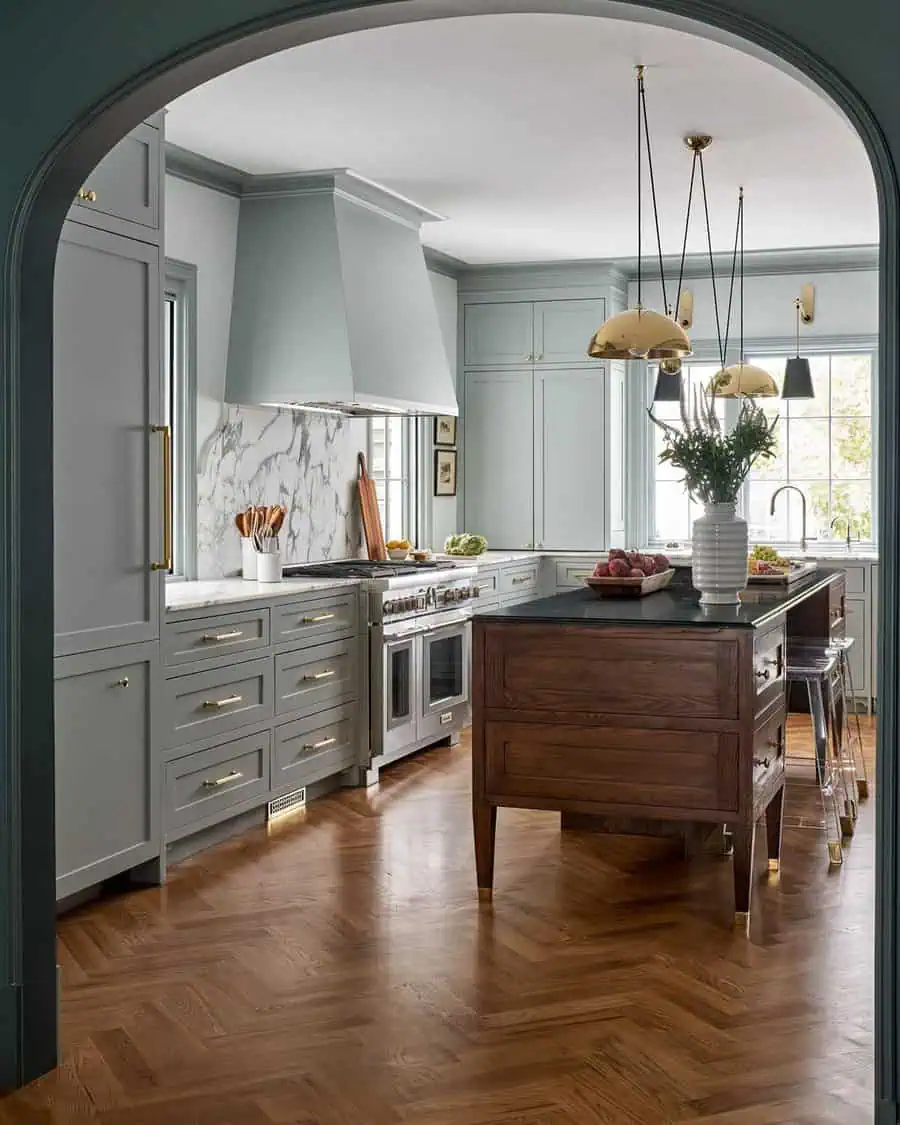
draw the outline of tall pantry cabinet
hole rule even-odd
[[[485,535],[491,546],[500,549],[600,550],[625,532],[621,497],[623,486],[624,373],[621,364],[598,363],[585,355],[590,337],[605,319],[611,300],[606,296],[548,296],[545,291],[480,291],[461,295],[461,339],[463,359],[463,474],[466,529]]]
[[[171,453],[163,412],[161,345],[162,255],[162,119],[161,115],[135,129],[102,161],[80,191],[62,231],[55,274],[54,395],[54,551],[57,897],[61,899],[161,855],[158,805],[159,763],[154,717],[159,689],[159,635],[171,529],[164,525],[171,507],[163,502],[164,463]]]

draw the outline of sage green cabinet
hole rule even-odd
[[[158,706],[159,655],[157,642],[55,660],[56,767],[55,772],[57,895],[61,899],[157,856],[160,847],[159,774],[154,724]]]
[[[534,324],[533,303],[529,301],[516,302],[496,302],[466,305],[464,315],[464,363],[466,367],[506,365],[518,366],[532,362],[534,351]]]
[[[163,553],[162,502],[162,442],[151,426],[161,421],[160,335],[161,331],[160,247],[71,222],[65,224],[58,252],[55,280],[54,437],[55,654],[59,656],[151,640],[159,636],[159,615],[163,573],[150,567]]]
[[[580,549],[602,544],[606,537],[607,518],[606,425],[605,365],[597,364],[589,368],[536,370],[534,374],[534,470],[535,542],[540,549]]]
[[[587,349],[591,336],[606,318],[606,300],[602,298],[576,298],[533,301],[492,301],[481,303],[466,303],[464,311],[464,365],[468,367],[519,366],[526,364],[571,364],[588,362]]]
[[[161,150],[159,130],[145,122],[138,126],[115,146],[91,173],[76,199],[69,218],[79,223],[117,231],[140,239],[158,240],[161,211]]]
[[[533,373],[530,367],[512,370],[467,371],[465,377],[464,490],[466,527],[486,536],[492,548],[531,548],[534,540],[534,448],[533,436],[534,418]]]

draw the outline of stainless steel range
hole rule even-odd
[[[376,562],[365,560],[339,560],[328,563],[284,567],[284,577],[332,577],[361,579],[368,607],[369,639],[369,701],[370,761],[367,783],[377,782],[380,767],[436,742],[457,739],[460,730],[472,720],[469,694],[472,600],[478,596],[475,568],[443,563]]]

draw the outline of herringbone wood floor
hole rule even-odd
[[[704,856],[685,865],[661,843],[559,833],[558,815],[500,810],[495,904],[480,909],[476,901],[470,821],[468,743],[433,751],[394,768],[375,792],[348,791],[310,807],[304,821],[252,832],[173,869],[167,888],[132,893],[83,908],[59,923],[64,1061],[59,1071],[0,1103],[0,1122],[33,1125],[92,1119],[107,1125],[640,1125],[869,1125],[872,1075],[873,801],[864,806],[842,870],[829,873],[821,834],[795,824],[816,805],[798,783],[789,788],[782,879],[776,886],[761,880],[750,939],[732,930],[729,860]]]

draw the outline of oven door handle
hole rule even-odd
[[[420,628],[402,630],[395,632],[389,632],[385,631],[383,635],[384,644],[389,644],[393,642],[402,640],[421,635],[429,631],[427,627],[418,627]]]

